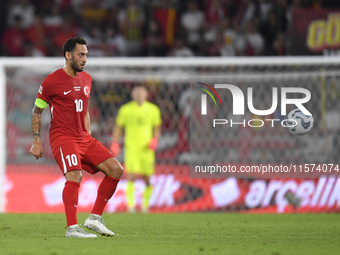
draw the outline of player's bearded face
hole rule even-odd
[[[72,53],[71,66],[74,70],[78,72],[82,72],[83,70],[80,62],[79,64],[74,57],[74,56]]]

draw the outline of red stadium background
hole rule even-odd
[[[233,178],[223,179],[190,179],[189,166],[179,166],[157,165],[156,174],[151,178],[154,188],[151,200],[151,212],[177,212],[200,211],[238,211],[246,213],[290,213],[295,212],[299,213],[312,212],[340,212],[340,178],[327,177],[316,179],[237,179]],[[5,181],[5,212],[64,212],[61,194],[64,184],[64,178],[56,166],[50,166],[32,165],[28,166],[8,165]],[[90,211],[96,196],[96,190],[103,176],[91,176],[85,173],[80,190],[78,209],[82,212]],[[126,182],[123,177],[114,196],[109,202],[105,211],[109,213],[126,211],[126,205],[125,192]],[[296,209],[288,203],[284,196],[289,190],[301,198],[301,206]],[[141,180],[136,186],[136,192],[137,204],[140,205],[144,184]]]
[[[279,58],[279,56],[338,55],[340,47],[340,12],[339,5],[330,6],[326,1],[266,1],[197,1],[196,11],[201,18],[190,20],[188,1],[172,1],[174,6],[161,6],[168,1],[131,1],[132,6],[118,3],[123,1],[93,1],[102,15],[93,20],[90,1],[44,1],[45,5],[39,5],[40,1],[28,1],[30,12],[24,7],[22,12],[15,11],[19,1],[6,0],[0,2],[0,57],[0,84],[3,108],[0,112],[6,131],[1,136],[3,156],[0,180],[4,177],[4,186],[0,182],[0,211],[11,212],[63,212],[62,191],[65,181],[49,148],[48,132],[50,116],[45,110],[42,123],[42,139],[45,156],[37,162],[29,152],[32,144],[31,111],[41,81],[64,62],[61,49],[65,39],[74,36],[81,36],[88,40],[89,60],[86,71],[93,76],[90,111],[93,136],[109,148],[113,124],[119,107],[130,100],[132,87],[141,83],[149,88],[149,100],[161,107],[163,126],[156,161],[156,172],[151,181],[154,188],[151,200],[151,212],[230,211],[258,213],[321,212],[338,212],[340,205],[340,179],[330,176],[321,178],[257,179],[263,176],[251,178],[216,178],[196,179],[190,178],[189,168],[190,148],[189,134],[190,98],[190,78],[206,77],[235,76],[236,82],[245,88],[251,85],[261,85],[253,102],[263,102],[263,98],[267,97],[268,86],[311,86],[312,98],[310,105],[314,117],[320,124],[315,126],[308,137],[296,138],[284,130],[273,133],[266,127],[262,130],[243,129],[231,133],[219,140],[219,147],[226,155],[226,162],[239,162],[251,164],[294,161],[310,163],[314,160],[321,163],[338,162],[340,150],[340,132],[338,71],[340,65],[332,59],[320,58],[318,64],[298,58]],[[87,212],[91,210],[102,174],[91,176],[85,173],[80,190],[78,210]],[[126,180],[123,175],[117,191],[106,207],[107,212],[126,212]],[[127,12],[140,9],[139,26],[132,28],[137,34],[127,30]],[[301,199],[301,204],[296,210],[285,197],[289,191]],[[139,206],[145,185],[141,180],[136,182],[136,197]],[[180,64],[170,63],[181,57],[203,57],[190,60],[180,59]],[[143,65],[135,65],[139,61],[127,57],[142,57]],[[2,208],[2,192],[6,201]],[[229,3],[214,6],[214,2]],[[161,62],[149,64],[156,59]],[[121,154],[119,161],[124,162]]]

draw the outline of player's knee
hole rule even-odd
[[[145,184],[148,186],[150,186],[151,185],[150,180],[149,178],[145,178],[147,179],[143,179],[145,180]]]
[[[117,169],[117,172],[119,176],[120,179],[123,174],[123,168],[120,164]]]
[[[129,181],[133,181],[132,182],[136,181],[137,177],[137,175],[136,174],[132,174],[130,173],[126,175],[126,179]]]
[[[76,182],[81,183],[83,175],[82,170],[76,170],[68,172],[65,175],[66,180],[68,181],[72,181]]]
[[[117,179],[121,178],[121,177],[123,173],[123,167],[118,163],[120,162],[115,162],[111,167],[110,176],[114,178],[119,178]]]
[[[142,178],[147,186],[150,186],[150,177],[145,175],[143,175]]]

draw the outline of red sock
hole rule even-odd
[[[78,202],[79,190],[80,184],[76,182],[72,181],[66,181],[65,186],[63,190],[62,196],[64,204],[66,216],[67,224],[67,226],[69,226],[77,224],[77,208]]]
[[[116,189],[118,183],[120,179],[117,179],[107,176],[102,180],[98,188],[98,192],[96,200],[93,209],[91,213],[93,214],[102,215],[103,212],[106,205],[108,201],[113,195]]]

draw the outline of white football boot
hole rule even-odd
[[[96,238],[97,236],[97,235],[89,233],[88,233],[78,226],[73,226],[75,227],[67,227],[66,234],[65,232],[65,237],[85,238]]]
[[[84,226],[91,230],[92,230],[102,235],[110,236],[114,236],[115,235],[114,232],[110,231],[104,224],[104,222],[100,215],[93,215],[91,214],[85,221]]]

